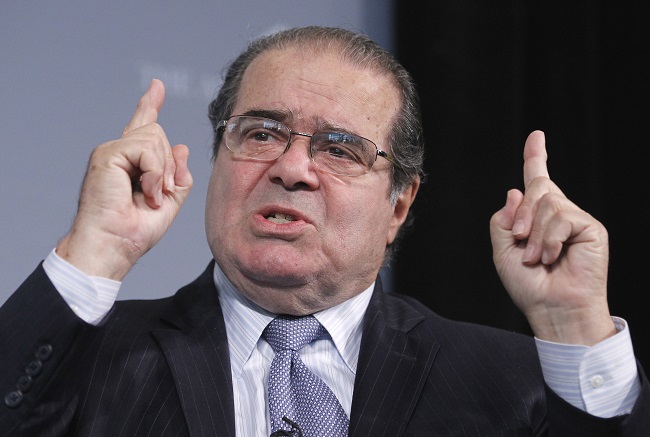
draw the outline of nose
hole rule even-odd
[[[281,185],[290,190],[303,189],[314,190],[319,187],[319,177],[314,163],[310,158],[309,147],[310,149],[310,135],[292,132],[290,142],[283,154],[271,164],[267,171],[268,176],[273,182]]]

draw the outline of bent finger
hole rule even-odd
[[[172,148],[172,152],[175,163],[175,168],[174,181],[176,186],[180,188],[190,188],[193,183],[193,179],[188,167],[189,149],[185,144],[178,144]]]

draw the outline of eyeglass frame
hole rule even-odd
[[[271,159],[261,159],[248,156],[242,154],[241,156],[261,162],[272,162],[278,159],[288,151],[291,145],[292,135],[302,136],[310,139],[309,144],[309,154],[310,160],[316,164],[321,170],[329,174],[333,174],[342,176],[355,177],[361,176],[367,174],[372,171],[374,164],[377,160],[377,156],[381,156],[392,164],[397,166],[395,158],[383,150],[379,149],[375,142],[359,135],[348,132],[344,132],[334,130],[330,131],[317,131],[311,134],[295,131],[284,123],[269,117],[245,114],[240,114],[236,115],[232,115],[225,119],[219,121],[216,127],[217,132],[221,131],[222,139],[229,121],[236,117],[242,117],[266,120],[276,123],[286,128],[289,133],[289,137],[282,153],[275,158]],[[374,160],[371,164],[363,173],[356,175],[348,175],[329,171],[320,167],[314,160],[314,145],[312,140],[314,136],[325,133],[331,133],[349,135],[359,138],[368,142],[374,146],[376,150],[374,156]],[[240,153],[231,149],[225,143],[227,149],[234,153]]]

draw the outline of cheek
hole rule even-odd
[[[210,178],[207,194],[205,216],[205,230],[209,245],[214,248],[217,243],[219,230],[224,224],[223,209],[221,208],[223,205],[223,196],[221,192],[222,187],[218,177],[215,175],[214,170]]]
[[[242,220],[239,216],[245,214],[244,205],[263,174],[263,170],[257,166],[248,166],[241,162],[236,162],[220,155],[216,161],[210,178],[206,202],[206,230],[211,243],[216,236],[226,230],[231,228]]]
[[[335,196],[337,203],[329,205],[329,212],[337,211],[335,214],[328,214],[331,221],[332,226],[328,228],[337,230],[332,236],[336,250],[349,253],[354,252],[364,253],[364,257],[371,251],[372,257],[383,256],[385,249],[392,213],[392,209],[388,200],[377,197],[368,196],[368,191],[364,190],[360,196]],[[367,250],[358,250],[363,247]]]

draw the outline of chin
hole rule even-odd
[[[284,251],[277,253],[266,251],[260,253],[253,253],[239,263],[239,270],[247,277],[261,286],[288,288],[299,287],[305,286],[314,281],[318,276],[319,271],[313,264],[307,263],[305,257],[295,253],[289,254]]]

